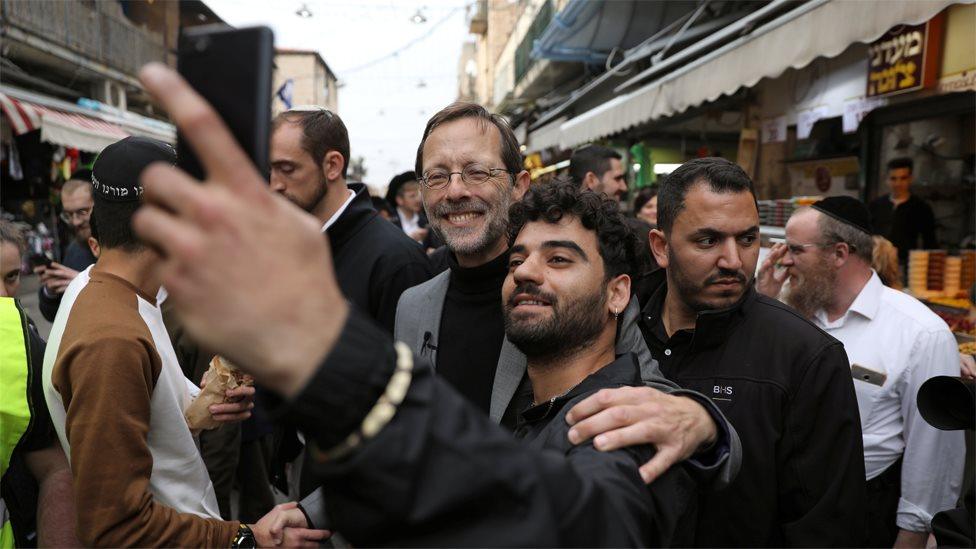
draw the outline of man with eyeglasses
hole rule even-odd
[[[421,175],[422,197],[432,230],[445,242],[449,269],[427,282],[404,292],[397,309],[395,338],[408,344],[415,352],[429,359],[439,374],[473,404],[502,425],[513,428],[517,414],[531,402],[531,390],[525,380],[526,357],[505,338],[501,301],[502,284],[509,272],[508,221],[509,206],[523,197],[531,180],[523,166],[518,141],[504,119],[473,103],[454,103],[433,116],[427,124],[417,153],[416,170]],[[718,471],[724,480],[734,475],[734,459],[726,458],[738,448],[724,418],[703,395],[677,393],[675,386],[663,378],[653,364],[641,362],[646,387],[640,391],[617,393],[608,401],[612,416],[629,418],[622,422],[607,422],[605,416],[597,413],[576,414],[577,421],[587,420],[571,441],[590,445],[590,439],[602,433],[600,449],[608,450],[636,444],[655,443],[659,453],[640,472],[648,483],[672,465],[692,456],[700,448],[706,449],[692,465],[710,475]],[[639,333],[632,338],[618,337],[619,352],[629,352]],[[621,312],[623,322],[636,312],[636,305]]]
[[[794,213],[786,225],[786,243],[775,246],[759,272],[757,290],[771,297],[781,298],[845,346],[856,393],[863,436],[867,497],[868,547],[925,547],[933,514],[954,506],[960,491],[965,448],[961,431],[940,431],[929,425],[918,412],[916,396],[923,381],[938,375],[959,376],[958,356],[955,339],[943,320],[913,297],[884,286],[871,265],[873,242],[869,210],[857,198],[829,197]],[[784,292],[787,277],[790,285]]]
[[[64,292],[70,282],[82,271],[94,263],[96,259],[89,248],[88,239],[91,235],[89,222],[93,204],[91,177],[91,170],[77,170],[63,186],[60,194],[63,210],[60,217],[74,231],[74,237],[65,249],[61,263],[53,262],[48,266],[39,266],[34,269],[35,274],[39,275],[42,285],[39,291],[39,308],[43,317],[50,321],[54,320]]]

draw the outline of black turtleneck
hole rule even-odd
[[[437,359],[437,372],[465,397],[485,413],[489,412],[490,399],[495,372],[503,341],[504,331],[501,298],[501,289],[508,270],[509,255],[507,251],[488,263],[472,268],[461,268],[453,254],[448,254],[450,281],[442,314]]]

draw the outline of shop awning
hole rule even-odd
[[[36,104],[15,99],[0,91],[0,107],[10,123],[14,134],[19,135],[36,130],[41,130],[41,140],[49,143],[71,147],[90,152],[99,152],[105,147],[129,135],[118,126],[91,117],[59,111]]]
[[[548,124],[540,127],[530,133],[527,144],[531,150],[538,151],[559,145],[562,135],[561,125],[565,122],[565,118],[560,118]]]
[[[953,0],[890,0],[883,2],[845,0],[813,0],[737,39],[633,91],[621,95],[560,125],[559,146],[566,148],[611,135],[643,123],[680,113],[688,109],[736,92],[740,88],[753,86],[763,78],[778,76],[790,68],[802,68],[818,57],[835,57],[856,42],[869,43],[897,25],[923,23],[951,4],[974,2]],[[640,74],[618,89],[640,81]]]
[[[50,143],[97,153],[107,146],[129,135],[143,135],[173,144],[175,140],[175,131],[171,125],[129,113],[131,117],[121,118],[89,110],[57,99],[26,91],[4,86],[0,90],[0,110],[9,122],[14,134],[18,135],[39,129],[41,140]]]
[[[613,49],[629,49],[640,44],[663,28],[682,21],[699,7],[700,3],[694,0],[674,0],[667,2],[649,2],[642,0],[569,0],[559,13],[555,15],[541,36],[534,42],[532,56],[537,59],[603,64]]]

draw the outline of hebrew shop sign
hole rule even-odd
[[[940,14],[922,25],[904,25],[893,28],[870,45],[867,87],[866,96],[885,96],[928,88],[935,84],[942,46],[944,25],[944,15]]]

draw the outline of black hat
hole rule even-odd
[[[415,171],[407,171],[393,177],[390,182],[385,197],[388,203],[394,208],[396,208],[396,196],[402,186],[407,183],[412,182],[417,182],[418,180]]]
[[[154,162],[165,162],[172,165],[176,163],[176,154],[173,147],[161,141],[141,136],[130,136],[108,146],[97,157],[92,170],[93,195],[95,199],[113,202],[127,202],[140,200],[143,190],[139,177],[144,169]]]
[[[831,196],[814,203],[811,207],[842,222],[855,227],[872,236],[873,232],[869,211],[866,206],[860,201],[852,197],[846,196]]]

